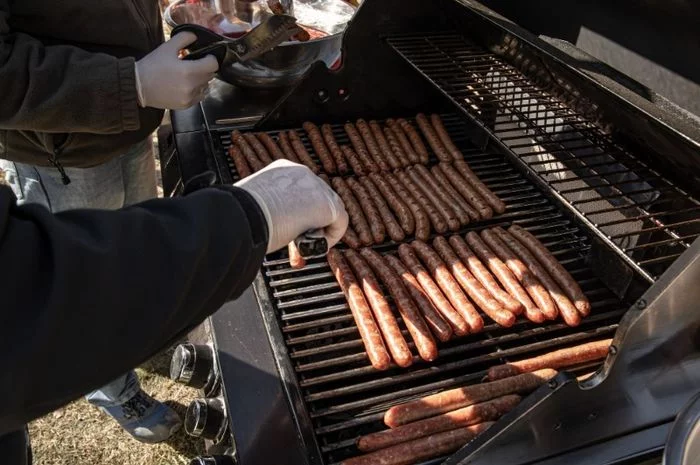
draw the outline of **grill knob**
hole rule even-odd
[[[210,399],[196,399],[189,404],[185,415],[184,426],[185,430],[189,435],[206,439],[212,440],[216,442],[222,437],[227,426],[227,422],[224,405],[222,400],[218,398]]]
[[[223,455],[219,455],[215,456],[204,456],[198,457],[192,460],[189,465],[236,465],[237,463],[235,459],[229,456]]]
[[[211,347],[206,345],[196,345],[187,343],[179,345],[175,350],[172,357],[170,367],[170,378],[174,381],[206,391],[216,380],[216,374],[214,369],[213,352]]]

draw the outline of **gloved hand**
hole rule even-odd
[[[178,57],[179,52],[195,41],[196,37],[193,33],[183,32],[176,35],[143,58],[136,62],[135,70],[136,74],[136,83],[139,100],[139,104],[143,107],[151,107],[165,109],[182,109],[187,108],[203,99],[209,82],[214,76],[219,67],[218,62],[215,57],[210,55],[198,60],[183,60]]]
[[[280,249],[302,234],[310,230],[322,228],[329,247],[335,245],[345,233],[348,225],[348,215],[340,198],[328,185],[305,166],[285,160],[277,160],[263,169],[235,184],[249,193],[257,201],[263,212],[268,224],[269,238],[267,253]]]

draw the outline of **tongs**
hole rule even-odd
[[[216,33],[202,26],[191,24],[183,24],[175,27],[170,34],[173,36],[180,32],[191,32],[195,34],[197,39],[185,49],[181,51],[180,57],[187,60],[194,60],[202,58],[208,55],[213,55],[218,61],[220,68],[236,62],[243,62],[256,58],[299,33],[302,29],[296,24],[296,18],[285,15],[273,15],[263,21],[240,38],[232,39]]]

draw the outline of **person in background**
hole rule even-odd
[[[196,39],[192,33],[181,33],[164,43],[159,4],[154,0],[113,0],[105,2],[26,0],[0,0],[0,166],[20,205],[39,204],[54,213],[81,208],[120,209],[156,196],[155,161],[150,137],[161,121],[164,109],[183,109],[200,101],[219,66],[212,55],[196,61],[178,60],[178,52]],[[159,442],[168,438],[182,424],[177,414],[142,391],[132,366],[123,365],[124,372],[114,374],[113,380],[86,396],[87,400],[113,417],[138,441]],[[115,330],[106,326],[93,328],[97,333]],[[93,312],[99,314],[102,304],[96,300]],[[140,344],[146,341],[131,340],[123,344]],[[21,264],[12,264],[5,274]],[[30,284],[34,278],[25,276]]]

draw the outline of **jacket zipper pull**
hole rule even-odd
[[[64,168],[57,158],[60,154],[61,150],[58,148],[53,149],[53,155],[49,157],[49,161],[59,172],[61,176],[62,181],[64,185],[68,185],[72,182],[66,173]]]

